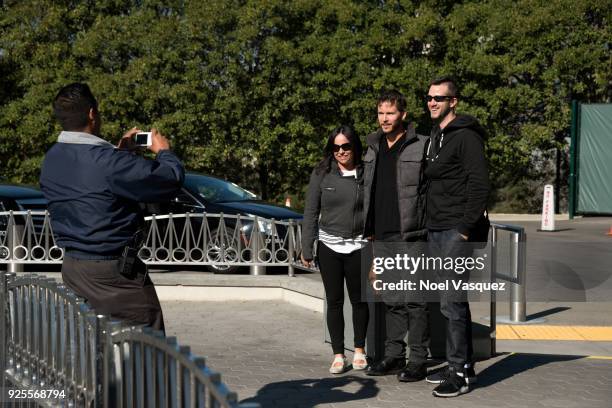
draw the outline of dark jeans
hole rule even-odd
[[[344,329],[345,325],[343,312],[344,298],[344,284],[345,280],[352,308],[352,314],[354,333],[354,347],[364,348],[369,316],[368,303],[361,301],[362,282],[361,265],[361,249],[348,254],[337,253],[322,243],[319,243],[318,248],[319,263],[327,301],[327,322],[332,344],[333,354],[344,354]]]
[[[154,329],[164,331],[164,325],[161,307],[154,286],[147,273],[146,265],[137,259],[134,264],[130,275],[126,276],[120,272],[120,258],[108,260],[85,260],[73,258],[65,255],[62,267],[62,277],[65,284],[78,296],[82,297],[99,314],[103,314],[124,321],[129,324],[148,326]]]
[[[466,363],[472,363],[473,350],[472,337],[472,322],[470,309],[466,294],[451,290],[447,292],[440,292],[440,310],[446,321],[446,357],[450,365],[458,369],[462,369]],[[428,231],[429,256],[454,257],[471,257],[474,253],[470,243],[465,242],[456,229],[433,231]],[[464,272],[460,277],[454,271],[436,270],[438,280],[457,279],[469,280],[469,271]]]

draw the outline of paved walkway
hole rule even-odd
[[[362,372],[350,371],[340,376],[331,376],[327,371],[332,358],[329,344],[323,343],[323,318],[321,313],[311,311],[280,301],[190,302],[172,301],[163,303],[168,335],[176,335],[180,343],[191,345],[193,353],[207,357],[207,362],[212,368],[221,372],[223,380],[238,394],[241,401],[256,401],[267,407],[462,407],[468,408],[489,407],[594,407],[609,408],[612,400],[612,359],[543,354],[518,354],[503,353],[495,358],[477,365],[479,380],[478,387],[468,394],[448,400],[431,397],[432,385],[422,382],[414,384],[399,384],[394,377],[367,377]]]

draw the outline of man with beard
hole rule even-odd
[[[367,137],[368,148],[364,160],[364,209],[366,216],[366,224],[364,236],[374,238],[374,256],[381,256],[375,251],[387,251],[391,247],[403,249],[413,248],[425,239],[426,232],[423,221],[423,179],[424,153],[428,138],[417,134],[412,124],[404,124],[407,115],[405,98],[400,92],[392,90],[382,93],[377,102],[379,130]],[[401,300],[388,295],[385,299],[385,310],[386,336],[384,358],[371,366],[367,372],[368,375],[378,376],[398,373],[398,381],[411,382],[423,380],[426,375],[426,362],[429,339],[428,312],[426,303]],[[409,331],[409,362],[406,366],[406,344],[404,339]]]
[[[434,124],[427,153],[427,167],[425,173],[428,180],[427,201],[427,224],[430,255],[449,257],[471,257],[473,253],[472,242],[482,235],[479,230],[485,224],[488,231],[488,219],[486,215],[487,200],[490,191],[487,164],[484,151],[485,132],[476,119],[470,116],[456,114],[458,91],[454,80],[448,76],[431,81],[427,98],[427,106]],[[446,356],[449,366],[444,370],[428,376],[427,381],[438,385],[433,391],[433,395],[439,397],[452,397],[469,392],[470,386],[476,379],[473,362],[472,327],[470,308],[464,292],[450,291],[440,293],[440,309],[446,321]],[[451,270],[438,270],[437,277],[441,280],[460,278],[465,281],[470,278],[468,270],[460,276]]]

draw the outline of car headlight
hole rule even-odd
[[[267,235],[271,235],[272,233],[272,221],[269,220],[264,218],[259,217],[257,218],[258,222],[259,231]],[[252,217],[256,217],[256,215],[252,214],[246,214],[247,216]],[[247,226],[243,226],[242,229],[244,232],[247,228]]]

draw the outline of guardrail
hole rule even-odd
[[[287,266],[289,276],[294,276],[295,268],[306,269],[299,261],[299,250],[301,246],[301,225],[293,220],[281,221],[252,216],[200,213],[177,214],[172,214],[146,217],[146,236],[137,256],[148,265],[189,265],[214,266],[220,270],[237,266],[249,266],[253,275],[265,274],[265,268],[269,266]],[[10,272],[19,272],[23,264],[61,264],[64,254],[63,250],[56,245],[48,212],[43,211],[0,212],[0,263],[8,263]]]
[[[526,243],[527,237],[523,227],[496,223],[491,223],[491,282],[494,283],[499,279],[510,283],[510,304],[509,319],[503,318],[502,322],[518,324],[527,322],[526,315]],[[491,352],[494,356],[496,352],[496,327],[498,319],[497,314],[497,306],[496,293],[493,289],[490,293],[490,323],[489,332],[491,340]],[[504,248],[500,235],[508,234],[508,246]],[[499,260],[504,254],[510,262],[504,263]]]
[[[509,283],[510,291],[510,310],[508,322],[515,323],[526,322],[526,244],[527,236],[523,227],[496,223],[491,223],[491,240],[492,244],[491,277],[493,282],[499,279],[503,280]],[[509,262],[505,271],[509,272],[500,271],[499,259],[504,249],[506,249]],[[503,249],[501,245],[500,235],[501,232],[509,233],[508,247]],[[492,291],[493,297],[491,304],[495,308],[495,291]]]
[[[221,380],[221,375],[207,367],[203,358],[192,355],[188,346],[179,345],[175,337],[165,337],[162,333],[146,328],[130,327],[98,314],[64,286],[52,279],[36,275],[17,276],[11,273],[0,273],[0,380],[5,402],[18,404],[32,402],[39,406],[58,407],[146,407],[166,406],[242,408],[255,408],[261,405],[254,403],[239,404],[236,393],[230,391]]]

